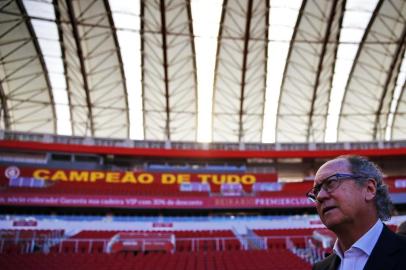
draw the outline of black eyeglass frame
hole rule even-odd
[[[353,180],[363,178],[367,178],[367,177],[359,175],[348,174],[344,173],[337,173],[324,178],[321,182],[321,183],[313,187],[311,190],[306,193],[306,197],[313,202],[317,202],[317,197],[319,193],[322,189],[328,193],[330,193],[337,189],[341,184],[343,180]],[[338,183],[334,188],[330,189],[325,189],[325,185],[330,178],[333,178],[331,177],[336,177],[335,179]]]

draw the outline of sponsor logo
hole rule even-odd
[[[5,173],[6,178],[10,179],[14,179],[19,177],[20,175],[20,171],[18,167],[14,166],[11,166],[6,168]]]

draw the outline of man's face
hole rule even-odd
[[[321,220],[326,227],[333,230],[338,226],[348,224],[352,224],[357,221],[357,218],[362,217],[366,207],[364,197],[365,199],[365,188],[355,183],[356,180],[347,179],[342,181],[336,189],[329,193],[322,189],[320,191],[317,196],[316,208]],[[345,159],[335,159],[324,164],[317,172],[315,177],[314,186],[323,183],[328,177],[338,173],[339,174],[352,174],[349,162]]]

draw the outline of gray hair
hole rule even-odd
[[[383,180],[383,174],[381,170],[378,165],[369,160],[365,157],[361,156],[348,155],[338,157],[340,158],[344,158],[350,163],[352,174],[364,176],[368,179],[373,178],[376,182],[376,189],[375,204],[377,211],[378,217],[383,221],[390,220],[393,209],[393,205],[389,195],[388,189],[386,185]],[[364,180],[359,182],[364,183]]]

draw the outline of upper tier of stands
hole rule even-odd
[[[144,140],[140,141],[135,140],[96,138],[73,136],[56,135],[48,134],[40,134],[21,132],[0,130],[0,139],[16,141],[28,141],[52,144],[71,144],[91,146],[98,146],[134,148],[168,149],[191,150],[235,150],[240,151],[244,150],[263,151],[289,151],[293,150],[298,151],[311,150],[309,151],[322,150],[340,150],[363,149],[387,149],[406,148],[406,141],[387,141],[365,142],[351,142],[329,143],[205,143],[183,142],[157,141],[148,141]]]
[[[372,149],[371,153],[381,153],[376,149],[387,150],[396,150],[395,157],[406,154],[406,141],[392,142],[347,143],[327,144],[211,144],[137,141],[50,135],[13,132],[0,132],[0,149],[8,155],[2,156],[0,151],[0,194],[7,198],[6,205],[13,205],[13,196],[30,203],[34,197],[38,195],[37,206],[59,206],[63,204],[41,203],[52,196],[60,198],[64,195],[69,195],[69,200],[84,198],[83,200],[100,198],[104,200],[116,199],[121,195],[124,200],[132,196],[143,199],[148,196],[155,200],[160,196],[170,199],[175,198],[184,198],[190,203],[204,204],[209,208],[215,205],[215,209],[237,207],[256,208],[267,207],[271,204],[275,207],[293,205],[299,207],[310,207],[305,198],[306,192],[311,189],[314,170],[322,162],[319,158],[331,157],[334,153],[323,150]],[[395,203],[405,203],[406,183],[405,170],[396,170],[404,159],[400,158],[392,167],[386,182],[392,194],[396,194]],[[205,181],[195,176],[201,173],[210,175],[211,179],[202,189],[182,189],[180,184],[158,184],[160,175],[169,174],[174,178],[186,173],[194,184],[203,184],[195,181]],[[130,184],[128,180],[122,181],[122,174],[127,173],[132,174],[143,173],[155,176],[154,183],[142,184],[138,181]],[[256,174],[256,183],[248,183],[238,180],[236,185],[213,177],[241,177]],[[220,197],[254,198],[259,200],[254,203],[221,201],[215,199]],[[57,178],[50,180],[52,171],[75,173],[76,178]],[[77,176],[82,173],[95,174],[105,174],[104,178],[91,183],[90,176],[85,180]],[[27,174],[14,179],[3,172],[12,167]],[[39,176],[33,177],[34,169],[49,170],[43,179]],[[265,200],[270,198],[277,200],[288,199],[289,203],[275,203]],[[109,207],[86,202],[82,207]],[[256,154],[265,152],[269,155],[262,159]],[[251,170],[268,168],[267,172],[255,172]],[[393,164],[391,155],[384,165]],[[221,155],[217,156],[220,145],[224,147]],[[128,163],[120,164],[120,158],[126,159]],[[65,203],[65,207],[73,207],[74,203]],[[148,154],[157,150],[152,159]],[[26,149],[24,143],[32,144]],[[118,203],[110,207],[120,207]],[[177,159],[180,152],[182,159]],[[198,150],[203,152],[190,151],[186,150]],[[299,158],[294,157],[307,157],[311,159]],[[201,201],[190,201],[196,198]],[[137,149],[142,152],[133,153]],[[189,161],[193,157],[200,158]],[[145,205],[137,205],[140,209]],[[27,207],[33,204],[25,203]],[[160,149],[164,152],[158,153]]]

